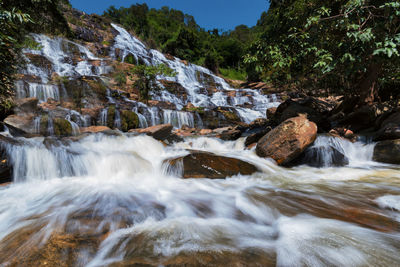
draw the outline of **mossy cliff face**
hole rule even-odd
[[[73,133],[71,124],[65,119],[59,118],[54,118],[52,122],[53,123],[53,127],[54,135],[59,136],[71,136]],[[41,117],[40,124],[40,134],[44,135],[48,135],[49,133],[49,116],[45,115]]]
[[[112,129],[113,128],[114,128],[115,115],[116,111],[116,107],[115,106],[111,106],[108,108],[107,115],[107,125],[105,125]]]

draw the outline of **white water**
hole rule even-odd
[[[398,218],[400,212],[397,203],[400,192],[400,171],[384,165],[375,165],[375,169],[355,167],[317,169],[305,167],[292,169],[279,168],[271,161],[257,157],[253,151],[244,149],[244,139],[228,142],[207,138],[189,139],[172,147],[166,147],[150,137],[108,136],[99,134],[89,136],[77,142],[61,142],[48,148],[43,145],[43,138],[21,139],[26,145],[8,147],[14,166],[14,184],[0,189],[0,248],[13,241],[18,242],[21,250],[26,252],[33,246],[43,244],[55,234],[65,231],[72,235],[78,234],[110,232],[91,253],[84,247],[74,250],[79,256],[78,266],[106,266],[112,263],[128,265],[138,261],[158,266],[171,262],[186,263],[192,265],[225,263],[231,267],[237,260],[244,261],[251,266],[266,266],[268,261],[280,266],[394,266],[400,261],[399,232],[395,226],[390,232],[378,231],[381,221],[377,219],[364,225],[347,217],[347,210],[355,209],[376,214],[387,220]],[[162,160],[187,154],[186,149],[203,150],[244,160],[255,164],[261,171],[249,176],[238,176],[223,180],[191,179],[185,180],[165,173]],[[19,255],[2,250],[1,261],[10,261]],[[35,229],[35,234],[19,237],[18,232],[28,227]],[[180,254],[183,261],[174,261]],[[203,258],[204,253],[215,256]],[[186,258],[187,253],[195,256]]]

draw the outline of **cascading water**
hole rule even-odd
[[[14,184],[0,188],[0,262],[13,265],[22,259],[28,265],[43,263],[67,262],[71,266],[101,266],[146,264],[152,266],[239,266],[395,266],[400,260],[400,209],[397,203],[400,196],[400,173],[398,168],[374,163],[374,169],[368,167],[371,163],[368,158],[358,158],[359,162],[365,160],[363,165],[320,169],[303,167],[291,169],[280,168],[270,161],[257,157],[253,150],[245,150],[243,139],[228,142],[210,138],[194,138],[166,147],[150,137],[125,135],[111,136],[96,134],[75,141],[69,140],[51,141],[46,138],[16,139],[16,143],[5,145],[14,169]],[[257,166],[260,171],[247,177],[241,175],[221,180],[197,179],[182,179],[164,171],[163,164],[165,159],[187,155],[187,149],[207,151],[220,155],[242,159]],[[316,144],[337,142],[349,158],[360,148],[358,144],[344,143],[339,139],[328,140],[322,137]]]
[[[154,94],[152,99],[174,103],[178,110],[182,109],[184,105],[190,102],[196,106],[206,107],[223,106],[229,106],[237,110],[242,120],[246,122],[250,122],[255,119],[265,117],[266,110],[271,107],[277,107],[280,103],[275,95],[271,97],[260,94],[257,90],[245,89],[237,90],[232,88],[221,78],[215,75],[209,70],[193,64],[187,64],[176,58],[173,60],[168,59],[159,51],[147,49],[143,43],[129,33],[124,29],[114,24],[111,25],[120,33],[115,39],[112,56],[124,60],[129,54],[134,55],[137,61],[141,61],[148,65],[154,65],[164,63],[177,73],[176,77],[158,77],[161,79],[177,82],[185,89],[188,96],[185,102],[165,90]],[[212,82],[219,91],[214,93],[211,97],[201,92],[204,88],[204,84],[207,79],[211,80]],[[228,97],[227,92],[237,91],[238,95]],[[238,107],[246,103],[252,104],[253,108]],[[117,56],[116,51],[120,52]],[[152,124],[155,124],[153,119]]]
[[[177,128],[181,128],[184,124],[190,127],[194,127],[195,126],[194,117],[192,113],[180,111],[168,110],[163,110],[163,123],[168,123],[172,124],[172,125]]]

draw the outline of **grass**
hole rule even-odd
[[[219,68],[221,75],[225,77],[226,78],[234,80],[242,80],[242,81],[246,80],[247,76],[245,72],[239,70],[231,69],[227,69]]]

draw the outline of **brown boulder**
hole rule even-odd
[[[374,149],[373,158],[374,161],[385,163],[396,164],[400,164],[400,139],[396,139],[398,140],[390,140],[382,141],[377,143]]]
[[[308,120],[305,116],[302,115],[297,117],[286,120],[259,140],[257,144],[256,151],[257,155],[261,157],[269,157],[275,160],[279,165],[283,165],[287,164],[298,156],[309,146],[313,143],[317,135],[317,128],[316,124]]]
[[[171,134],[173,127],[171,124],[163,124],[161,125],[157,125],[142,129],[137,129],[129,130],[129,132],[133,132],[142,133],[151,136],[155,139],[158,140],[162,140],[160,141],[167,139]]]
[[[17,99],[15,102],[16,106],[14,109],[15,113],[32,113],[36,111],[37,111],[38,99],[34,97],[30,98]]]
[[[223,128],[218,128],[213,130],[213,133],[216,134],[216,137],[221,139],[224,140],[229,140],[231,141],[236,140],[241,137],[242,132],[237,128],[239,127],[225,127]]]
[[[84,127],[80,129],[80,132],[83,133],[95,133],[111,130],[109,127],[105,126],[91,126],[89,127]]]
[[[249,175],[259,170],[253,165],[238,159],[220,156],[207,152],[197,151],[192,151],[190,155],[169,160],[165,163],[169,164],[168,169],[171,172],[182,171],[177,175],[181,175],[184,178],[199,178],[222,179],[236,175],[242,174],[243,175]],[[181,165],[183,169],[179,169]]]

